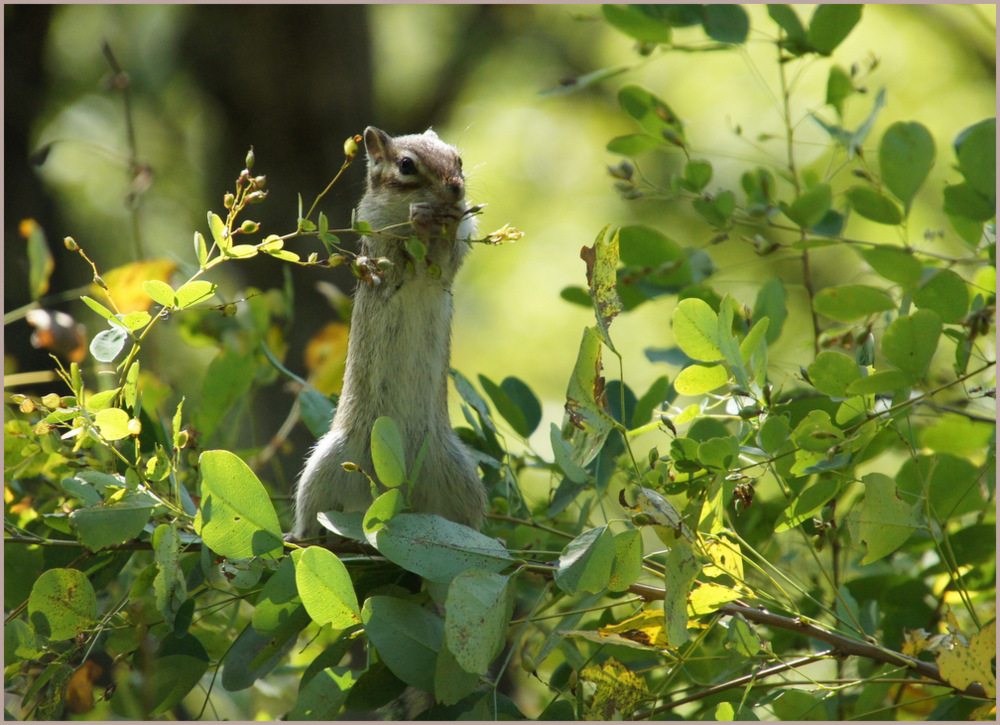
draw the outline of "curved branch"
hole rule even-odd
[[[844,636],[807,622],[801,619],[774,614],[762,608],[755,608],[742,604],[731,602],[719,607],[718,612],[732,616],[740,615],[752,622],[799,633],[831,645],[837,654],[865,657],[874,661],[907,668],[926,678],[966,696],[983,699],[990,699],[982,685],[975,683],[961,689],[948,682],[941,674],[937,666],[891,650]],[[641,584],[633,584],[628,590],[651,600],[663,600],[664,590]]]

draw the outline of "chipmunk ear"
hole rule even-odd
[[[435,139],[439,139],[439,138],[435,131],[432,130],[432,128],[428,128],[424,133],[423,135],[428,136]]]
[[[377,164],[382,162],[388,154],[388,147],[390,143],[390,138],[388,134],[381,130],[372,126],[365,128],[364,137],[364,141],[367,154],[371,164]]]

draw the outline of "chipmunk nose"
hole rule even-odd
[[[450,196],[452,201],[458,201],[462,199],[464,195],[464,181],[460,178],[454,178],[446,184],[446,188]]]

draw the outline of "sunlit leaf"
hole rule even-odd
[[[940,318],[936,313],[929,310],[918,310],[911,315],[902,316],[893,321],[884,333],[882,341],[882,350],[888,360],[899,369],[910,373],[919,378],[924,375],[936,350],[942,327]]]
[[[896,306],[892,299],[884,290],[871,286],[851,284],[825,288],[815,296],[813,304],[815,311],[840,322],[848,322],[892,309]]]
[[[345,566],[335,554],[320,547],[307,547],[295,563],[295,582],[300,597],[311,619],[319,625],[329,624],[335,629],[345,629],[361,622],[360,609],[350,576]]]
[[[861,562],[863,566],[889,555],[907,541],[920,524],[920,518],[914,508],[899,498],[894,481],[882,473],[872,473],[864,476],[865,491],[864,500],[855,505],[846,518],[851,537],[857,544],[865,544],[867,552]]]
[[[879,166],[882,180],[886,186],[904,205],[908,212],[913,198],[933,166],[935,157],[935,148],[933,136],[922,124],[915,122],[896,122],[887,129],[882,138],[879,149]]]
[[[97,615],[97,600],[93,587],[83,572],[75,569],[54,568],[43,572],[33,584],[27,606],[28,618],[34,631],[52,641],[66,640],[75,636],[93,623]]]

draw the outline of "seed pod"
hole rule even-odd
[[[42,397],[41,401],[43,406],[50,409],[55,409],[61,407],[61,400],[59,394],[51,393]]]
[[[255,159],[252,145],[246,156],[245,163],[247,170],[252,169]]]
[[[253,221],[249,220],[245,220],[240,227],[240,231],[245,234],[249,234],[257,232],[259,229],[259,224]]]
[[[226,193],[224,196],[224,206],[227,210],[232,209],[235,203],[235,196],[231,193]]]
[[[70,251],[78,251],[79,247],[71,235],[64,238],[64,244],[66,248]]]

